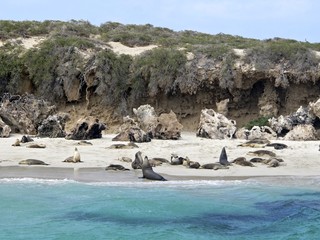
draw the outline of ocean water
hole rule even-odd
[[[220,180],[202,181],[134,182],[85,183],[66,180],[20,179],[0,179],[0,192],[1,196],[0,205],[0,239],[8,240],[13,239],[110,239],[229,239],[320,239],[320,178],[315,177],[301,178],[280,177],[278,178],[255,178],[244,180],[218,181]]]

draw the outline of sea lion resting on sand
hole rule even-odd
[[[19,139],[16,139],[14,143],[13,142],[12,146],[21,146],[20,141]]]
[[[26,160],[22,160],[18,163],[21,165],[50,165],[40,160],[34,159],[24,159]]]
[[[258,151],[249,152],[248,154],[250,155],[263,156],[276,157],[276,154],[270,151],[266,150],[256,150]]]
[[[247,161],[245,157],[239,157],[235,159],[231,162],[242,166],[246,166],[255,167],[252,163],[253,162]]]
[[[220,155],[219,159],[219,163],[210,163],[202,165],[201,168],[208,169],[218,170],[219,169],[229,169],[228,165],[231,165],[228,159],[226,152],[225,147],[223,147],[221,152]]]
[[[150,164],[147,156],[146,155],[143,161],[142,168],[143,177],[141,178],[145,178],[150,180],[167,181],[166,179],[159,174],[154,172],[151,165]]]
[[[215,170],[222,169],[229,169],[229,167],[221,164],[219,163],[209,163],[207,164],[201,165],[201,168],[206,169],[211,169]]]
[[[110,149],[129,149],[138,148],[140,147],[136,144],[132,142],[127,143],[129,144],[113,144],[108,147]]]
[[[45,144],[41,144],[33,143],[26,146],[28,148],[46,148],[46,145]]]
[[[110,170],[119,171],[117,170],[124,171],[128,171],[130,170],[121,165],[115,164],[109,164],[111,165],[107,166],[105,170]]]
[[[238,146],[245,147],[259,148],[263,148],[265,145],[270,143],[270,141],[266,139],[254,139],[250,140],[244,143],[238,145]]]

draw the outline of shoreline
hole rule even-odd
[[[120,157],[129,157],[134,160],[134,156],[137,151],[141,151],[143,156],[165,158],[169,161],[172,152],[184,157],[188,156],[192,161],[197,161],[201,164],[218,162],[222,147],[226,147],[229,162],[238,157],[245,157],[248,161],[251,157],[248,152],[263,149],[271,151],[284,161],[279,167],[271,168],[261,163],[254,163],[255,167],[247,167],[234,164],[227,169],[212,170],[208,169],[191,169],[184,166],[165,164],[153,168],[155,172],[159,173],[169,180],[240,180],[252,178],[287,177],[320,177],[319,141],[311,141],[305,142],[275,140],[271,142],[284,143],[288,145],[288,149],[276,150],[269,147],[261,148],[239,147],[238,145],[247,141],[238,139],[226,140],[216,140],[196,137],[194,132],[183,132],[180,140],[158,140],[154,139],[148,143],[137,143],[140,148],[128,149],[110,149],[111,144],[128,143],[111,141],[115,134],[106,134],[100,139],[89,140],[93,145],[78,145],[79,141],[60,138],[35,138],[33,143],[46,144],[46,149],[26,148],[29,143],[22,144],[18,147],[11,146],[17,139],[21,139],[22,134],[13,134],[8,138],[0,138],[0,178],[33,178],[56,179],[68,179],[83,182],[118,182],[133,181],[140,182],[149,180],[141,179],[142,175],[141,170],[133,170],[130,163],[119,161]],[[19,165],[19,161],[30,158],[42,160],[50,165],[47,166],[33,166]],[[66,163],[62,161],[72,155],[76,146],[81,154],[82,163]],[[106,171],[105,168],[110,164],[121,164],[131,171]]]

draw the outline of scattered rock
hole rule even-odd
[[[199,126],[197,130],[197,136],[200,137],[215,139],[231,139],[234,135],[236,131],[236,121],[227,119],[223,114],[217,113],[212,109],[203,109],[201,112],[200,121]]]
[[[66,133],[64,129],[65,128],[65,124],[70,118],[68,114],[64,113],[60,113],[60,114],[51,115],[47,117],[47,118],[43,120],[37,130],[38,130],[38,136],[41,137],[57,138],[61,138],[66,136]]]
[[[106,125],[102,123],[100,123],[98,119],[91,117],[87,117],[85,118],[79,119],[76,124],[76,125],[71,132],[72,133],[67,134],[66,139],[77,140],[84,140],[100,138],[102,137],[102,131],[106,129]]]

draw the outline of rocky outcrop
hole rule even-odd
[[[254,126],[249,130],[245,128],[241,128],[236,130],[235,137],[238,139],[245,139],[249,140],[258,139],[269,139],[267,140],[277,139],[277,135],[275,131],[274,131],[268,126]]]
[[[175,140],[181,138],[181,133],[183,126],[178,120],[176,114],[172,110],[168,113],[163,113],[159,116],[157,116],[153,107],[147,104],[141,106],[137,109],[134,108],[133,111],[137,118],[138,126],[147,133],[153,138],[166,140],[169,139]]]
[[[11,128],[3,122],[1,118],[0,119],[0,137],[8,137],[10,136]]]
[[[216,103],[217,108],[217,112],[222,114],[223,115],[227,117],[228,113],[228,107],[229,99],[223,99],[225,100],[221,100],[221,101]]]
[[[304,124],[300,125],[294,126],[292,130],[285,135],[284,140],[304,141],[311,140],[316,140],[316,131],[314,127],[310,124]]]
[[[42,121],[42,122],[38,128],[38,136],[41,137],[47,137],[54,138],[65,137],[66,135],[65,128],[65,124],[69,119],[69,115],[64,113],[59,113],[61,114],[50,115],[49,117]]]
[[[315,116],[309,111],[308,107],[303,107],[301,106],[296,112],[287,116],[282,116],[281,114],[278,118],[272,117],[269,121],[270,126],[278,135],[279,136],[284,136],[296,126],[301,125],[312,125],[315,120]]]
[[[43,100],[36,99],[33,95],[27,94],[20,96],[8,94],[3,94],[0,109],[0,116],[5,123],[11,128],[12,132],[16,133],[20,133],[32,135],[36,135],[38,127],[44,119],[55,112],[56,107]]]
[[[168,140],[168,139],[175,140],[179,139],[181,137],[181,133],[183,126],[184,125],[180,124],[177,118],[175,113],[171,110],[170,113],[162,113],[157,119],[157,125],[155,129],[154,130],[154,138]]]
[[[147,132],[151,132],[154,136],[154,131],[158,123],[157,122],[157,115],[153,107],[148,104],[144,105],[139,106],[139,108],[133,108],[133,113],[134,113],[141,128],[142,129]]]
[[[230,120],[223,115],[219,113],[217,113],[212,109],[203,109],[201,112],[200,121],[196,136],[200,137],[216,139],[231,139],[234,135],[236,131],[236,123],[234,120]]]
[[[102,136],[102,131],[106,129],[106,125],[104,123],[100,123],[98,119],[93,117],[85,117],[87,118],[82,118],[78,120],[75,126],[71,132],[67,134],[66,139],[77,140],[85,140],[90,139],[101,138]]]
[[[120,126],[119,133],[111,140],[116,141],[122,141],[141,142],[150,142],[151,140],[150,136],[137,125],[139,124],[133,120],[135,119],[133,119],[128,116],[127,116],[123,118],[123,124]]]
[[[315,102],[310,102],[309,104],[309,108],[312,114],[319,118],[320,118],[320,99],[319,99]]]

